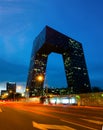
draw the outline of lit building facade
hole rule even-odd
[[[7,82],[6,85],[6,91],[7,89],[8,93],[12,93],[15,94],[16,92],[16,83],[14,82]]]
[[[34,96],[41,95],[41,94],[43,87],[44,80],[41,82],[38,81],[37,78],[40,75],[44,77],[45,79],[45,74],[48,56],[51,52],[53,52],[61,54],[63,58],[64,65],[65,71],[68,87],[70,89],[70,93],[86,93],[91,92],[91,88],[89,78],[84,55],[82,45],[81,43],[59,32],[47,26],[46,26],[40,34],[36,37],[34,41],[33,46],[30,63],[29,73],[28,76],[26,89],[28,87],[30,96]]]
[[[9,92],[6,90],[1,90],[1,96],[7,93]]]

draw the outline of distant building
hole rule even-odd
[[[0,99],[2,99],[3,100],[8,98],[8,91],[6,90],[1,90],[1,94]]]
[[[41,95],[43,89],[43,85],[44,81],[40,82],[37,79],[38,76],[41,75],[45,78],[46,68],[48,56],[51,52],[55,52],[61,54],[63,58],[65,69],[66,76],[68,87],[69,88],[71,93],[86,93],[91,92],[91,87],[90,83],[87,69],[85,59],[83,50],[82,45],[81,43],[59,32],[47,26],[46,26],[40,34],[36,37],[34,41],[33,46],[30,63],[29,73],[28,74],[27,85],[26,87],[29,91],[30,96],[36,95],[34,96]],[[56,60],[55,58],[54,61]]]
[[[16,93],[16,83],[14,82],[7,82],[6,85],[6,89],[8,92],[9,93]]]
[[[6,90],[1,90],[1,96],[5,94],[6,93],[8,93],[8,91]]]

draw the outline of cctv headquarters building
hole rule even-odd
[[[42,92],[43,88],[44,80],[38,81],[38,76],[42,76],[45,80],[46,70],[46,68],[49,54],[52,52],[58,53],[62,55],[64,66],[65,72],[68,88],[69,88],[71,93],[76,94],[83,93],[87,93],[91,92],[91,88],[89,78],[85,60],[83,49],[81,43],[59,32],[55,30],[48,26],[46,26],[35,39],[33,45],[31,57],[29,70],[27,82],[27,86],[26,87],[29,91],[29,95],[32,96],[40,96]],[[55,61],[57,59],[54,59],[54,63]],[[59,64],[58,65],[59,67]]]

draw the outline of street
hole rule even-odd
[[[52,129],[57,130],[102,130],[103,120],[103,108],[93,107],[85,107],[77,106],[59,105],[50,105],[36,104],[27,102],[27,103],[10,102],[6,102],[4,103],[0,103],[0,130],[54,130]]]

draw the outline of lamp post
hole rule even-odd
[[[42,88],[42,97],[43,95],[43,90],[42,84],[44,80],[44,76],[43,75],[39,75],[37,76],[37,80],[40,84],[40,87],[42,87],[41,90]]]
[[[28,101],[29,97],[29,88],[26,88],[25,95],[26,101]]]
[[[43,77],[42,75],[39,75],[37,78],[39,82],[42,82],[44,78]]]

